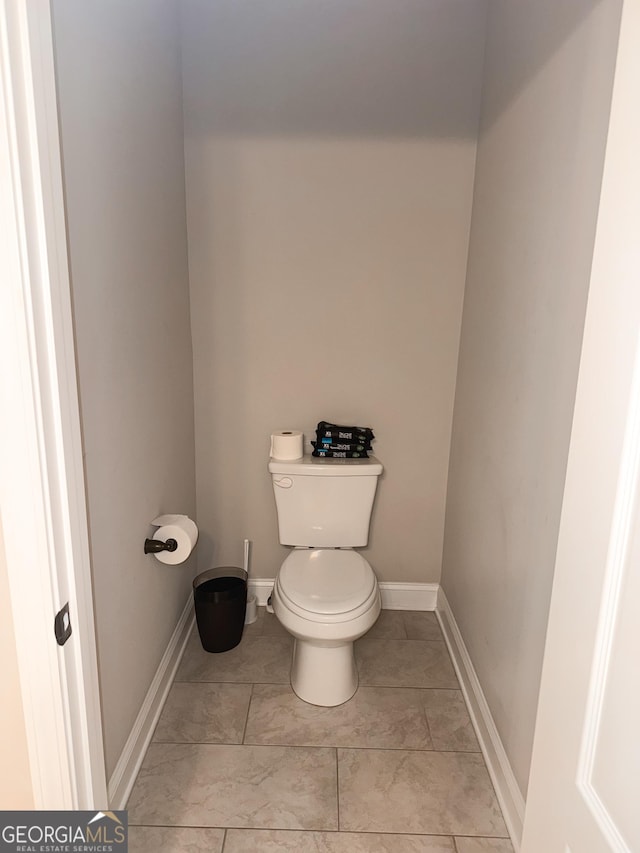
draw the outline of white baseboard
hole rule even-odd
[[[432,583],[379,582],[381,593],[383,609],[394,610],[425,611],[432,611],[436,610],[439,585]]]
[[[383,609],[396,610],[431,611],[436,609],[439,584],[418,583],[380,582],[379,586],[381,591]],[[274,584],[274,579],[250,579],[248,583],[248,594],[257,596],[257,605],[265,606]]]
[[[124,809],[146,752],[179,664],[194,621],[193,595],[190,594],[138,714],[131,732],[108,784],[108,795],[109,807],[114,810]]]
[[[265,606],[268,598],[271,594],[274,584],[274,579],[254,579],[250,578],[248,582],[248,595],[256,595],[258,606]]]
[[[443,591],[440,588],[436,611],[470,714],[501,808],[516,853],[520,850],[525,807],[525,801],[512,769],[469,654],[449,604]]]

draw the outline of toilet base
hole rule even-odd
[[[297,696],[304,701],[319,706],[330,707],[342,704],[350,699],[358,688],[358,676],[354,656],[353,642],[326,643],[295,638],[291,675],[291,685]]]

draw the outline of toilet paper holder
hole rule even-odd
[[[144,554],[153,554],[165,551],[174,552],[178,546],[177,540],[169,537],[166,541],[146,538],[144,544]]]

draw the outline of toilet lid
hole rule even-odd
[[[280,590],[291,602],[306,610],[320,614],[335,614],[348,612],[360,606],[372,593],[376,584],[376,578],[368,562],[358,553],[352,550],[328,549],[296,549],[287,558],[281,567],[278,577]]]

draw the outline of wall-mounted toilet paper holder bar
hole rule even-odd
[[[174,552],[178,546],[176,539],[170,538],[165,541],[146,538],[144,544],[144,554],[153,554],[165,551]]]

